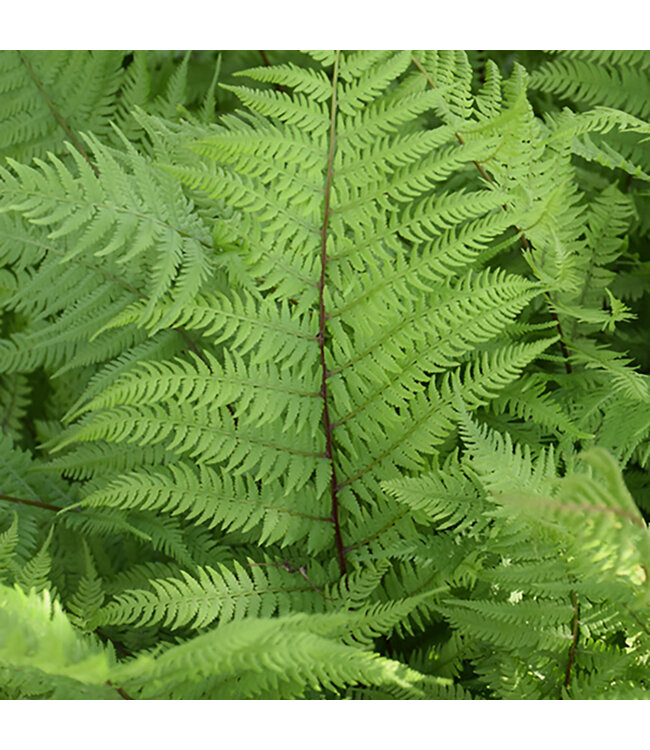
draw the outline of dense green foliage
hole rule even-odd
[[[71,699],[393,698],[616,699],[647,697],[650,650],[650,474],[650,284],[650,52],[319,52],[131,53],[127,52],[0,52],[0,698]]]

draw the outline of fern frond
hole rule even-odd
[[[177,303],[182,304],[193,296],[210,273],[210,260],[203,247],[209,244],[199,221],[185,218],[187,203],[175,184],[153,168],[134,149],[124,155],[103,147],[96,139],[88,138],[101,179],[94,175],[88,163],[73,149],[69,151],[77,169],[73,173],[53,154],[49,163],[38,161],[39,169],[26,167],[10,160],[16,178],[6,169],[1,174],[4,184],[1,211],[18,211],[33,224],[47,226],[50,240],[64,239],[69,248],[60,260],[64,263],[85,252],[99,258],[119,253],[118,267],[125,264],[122,274],[144,263],[149,267],[148,296],[150,308],[174,287],[178,294]]]
[[[252,698],[301,698],[308,687],[318,690],[325,688],[336,692],[348,685],[363,684],[399,688],[412,695],[419,695],[418,682],[421,678],[416,672],[397,663],[352,646],[346,646],[327,636],[327,631],[312,630],[307,619],[299,614],[275,619],[252,619],[226,625],[173,648],[155,659],[140,657],[140,663],[123,667],[119,676],[129,691],[138,691],[140,698],[211,698],[226,699],[236,696]],[[179,669],[190,678],[183,682],[178,681]],[[341,616],[331,621],[338,625]]]
[[[647,132],[641,78],[650,68],[642,52],[522,53],[513,67],[505,52],[379,51],[296,52],[266,52],[0,53],[0,103],[5,123],[0,205],[0,577],[0,637],[1,698],[284,699],[545,699],[643,695],[650,643],[647,616],[650,545],[646,524],[650,423],[644,326],[649,309],[645,295]],[[88,97],[75,113],[76,87]],[[585,76],[557,83],[567,70]]]
[[[185,572],[182,579],[163,579],[150,581],[150,590],[126,591],[116,596],[114,601],[98,612],[94,625],[119,625],[135,623],[141,626],[162,622],[166,627],[177,628],[189,625],[197,629],[205,628],[218,618],[221,624],[247,617],[269,617],[275,613],[286,614],[296,609],[300,611],[322,611],[324,601],[303,577],[279,568],[250,565],[246,568],[236,562],[231,570],[223,565],[217,570],[209,568],[198,570],[196,579]]]
[[[610,382],[615,391],[632,400],[643,403],[648,403],[650,396],[647,376],[637,372],[628,366],[633,361],[613,351],[602,348],[590,341],[585,340],[571,344],[572,356],[576,362],[580,362],[590,369],[598,369],[607,373]]]
[[[382,485],[388,493],[415,510],[421,510],[425,512],[429,520],[439,531],[454,528],[459,534],[478,520],[484,505],[477,495],[476,488],[461,471],[452,457],[433,472],[416,478],[408,478],[386,482]]]
[[[68,609],[74,617],[75,624],[85,630],[89,630],[89,622],[93,620],[96,612],[101,608],[104,600],[104,594],[101,580],[99,577],[87,543],[84,543],[84,552],[85,572],[79,583],[78,590],[68,604]]]
[[[1,582],[3,582],[6,575],[5,571],[9,569],[18,541],[18,518],[15,513],[13,520],[9,528],[0,535],[0,570]]]
[[[247,477],[239,477],[214,471],[210,466],[201,465],[194,469],[190,464],[181,461],[157,470],[139,469],[126,475],[86,496],[82,502],[83,507],[113,508],[162,512],[173,516],[182,514],[185,518],[212,528],[218,525],[225,530],[234,531],[259,527],[259,542],[265,545],[295,543],[308,536],[309,551],[318,552],[327,542],[329,531],[326,505],[319,503],[310,488],[303,488],[292,501],[286,500],[287,493],[262,487]]]
[[[605,51],[601,54],[593,51],[573,51],[569,54],[561,53],[558,57],[542,66],[531,74],[531,86],[545,92],[551,93],[589,105],[601,104],[627,111],[639,117],[647,119],[650,114],[649,98],[650,88],[647,75],[643,68],[648,66],[648,53],[641,51],[637,52],[636,57],[612,54]]]
[[[50,579],[52,560],[48,548],[50,544],[52,533],[51,529],[49,535],[40,549],[34,557],[21,569],[16,577],[16,584],[25,591],[33,591],[39,593],[47,589],[54,595],[56,594],[52,586]]]
[[[459,430],[467,449],[466,459],[472,471],[478,475],[482,484],[494,495],[499,496],[503,491],[526,487],[528,491],[534,491],[538,488],[543,489],[555,476],[556,471],[553,447],[540,451],[539,456],[534,456],[528,446],[514,445],[509,434],[503,435],[473,421],[463,405],[459,404],[460,423]]]
[[[43,675],[48,675],[47,688],[41,692],[54,693],[52,697],[60,699],[69,698],[103,699],[112,698],[112,689],[106,686],[112,664],[110,653],[97,643],[94,638],[81,636],[66,617],[58,603],[50,599],[48,592],[24,594],[19,590],[1,586],[0,591],[0,662],[4,675],[3,684],[21,693],[26,679],[32,686],[30,693],[36,680],[44,683]]]
[[[27,408],[29,401],[30,386],[25,375],[18,373],[13,373],[8,375],[0,376],[0,429],[11,434],[15,437],[19,437],[19,433]]]
[[[51,51],[5,51],[0,57],[0,133],[0,154],[26,162],[50,152],[65,154],[64,141],[72,141],[81,146],[78,133],[91,131],[101,136],[109,132],[111,119],[117,105],[116,97],[122,78],[122,64],[125,53],[120,51]]]
[[[544,525],[554,529],[563,536],[573,535],[577,546],[591,563],[594,579],[598,569],[609,575],[611,570],[633,582],[647,584],[647,576],[642,569],[650,551],[650,537],[644,520],[626,487],[617,464],[608,452],[599,448],[593,448],[582,456],[583,461],[593,468],[594,476],[576,473],[562,479],[556,492],[529,498],[525,512],[539,518]],[[501,497],[500,502],[519,505],[522,499],[514,494]]]

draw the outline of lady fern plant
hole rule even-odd
[[[4,164],[0,168],[0,415],[0,597],[0,692],[4,698],[173,699],[322,698],[644,698],[650,649],[646,478],[650,431],[648,378],[629,355],[644,322],[645,226],[638,212],[647,198],[647,112],[635,105],[647,94],[647,54],[602,57],[608,65],[627,65],[629,94],[554,85],[557,70],[579,63],[530,54],[532,73],[498,54],[481,60],[463,52],[317,52],[255,57],[251,54],[1,53]],[[79,86],[95,69],[92,94],[101,105],[78,107]],[[580,70],[600,64],[597,53],[585,53]]]

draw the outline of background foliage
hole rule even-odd
[[[640,51],[486,52],[378,51],[4,52],[0,54],[0,693],[3,699],[218,699],[273,698],[434,699],[637,699],[648,695],[650,454],[649,311],[650,54]]]

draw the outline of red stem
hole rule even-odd
[[[329,411],[327,381],[328,375],[325,356],[326,318],[324,298],[327,258],[327,235],[330,212],[330,202],[333,171],[333,160],[336,140],[335,135],[336,107],[337,107],[336,92],[338,73],[338,52],[334,64],[332,89],[330,135],[328,160],[325,191],[325,206],[323,224],[321,231],[321,271],[318,285],[319,333],[317,338],[319,346],[321,369],[321,387],[320,394],[323,399],[323,422],[326,438],[326,446],[325,455],[331,466],[331,480],[330,484],[331,502],[331,520],[334,526],[334,530],[338,561],[341,575],[346,573],[345,553],[340,529],[338,487],[334,458],[333,435],[333,427]]]
[[[59,512],[64,509],[41,501],[24,499],[11,496],[0,493],[0,500],[2,500],[15,503],[28,505],[45,509],[56,512]]]
[[[110,687],[116,690],[116,691],[123,699],[128,700],[134,700],[122,687],[114,685],[110,680],[105,683]]]

